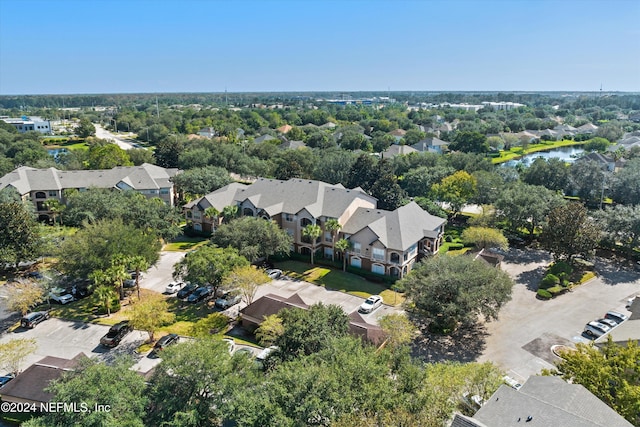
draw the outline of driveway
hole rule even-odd
[[[616,310],[626,313],[625,304],[627,299],[640,292],[640,275],[606,260],[598,260],[595,267],[600,276],[570,292],[548,301],[536,299],[536,285],[542,277],[546,266],[551,260],[547,254],[540,251],[511,249],[505,258],[503,269],[516,281],[511,300],[501,309],[499,320],[484,324],[486,335],[476,339],[484,339],[484,349],[477,361],[492,361],[508,371],[508,375],[522,382],[529,376],[537,374],[543,368],[554,368],[553,362],[557,360],[550,350],[551,346],[555,344],[573,345],[573,343],[590,341],[581,335],[585,324],[600,317],[609,310]]]
[[[187,252],[162,251],[158,262],[145,272],[143,272],[140,282],[140,286],[143,288],[152,290],[161,293],[163,293],[168,283],[172,281],[172,277],[174,265],[183,259],[186,253]]]

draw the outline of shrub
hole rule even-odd
[[[552,274],[547,274],[542,280],[539,286],[540,289],[547,289],[560,284],[560,279],[556,276]]]
[[[565,288],[561,286],[555,286],[547,289],[545,290],[548,292],[552,295],[556,295],[566,291],[566,288]]]
[[[548,272],[561,278],[564,273],[565,277],[569,275],[573,272],[573,267],[569,264],[566,262],[562,261],[558,261],[550,266]]]
[[[544,289],[539,289],[537,292],[538,297],[539,297],[543,299],[550,299],[552,298],[552,294],[548,291]]]
[[[446,241],[444,242],[448,242],[451,243],[453,240],[452,236],[448,235],[446,235],[444,240]]]
[[[586,270],[590,270],[594,268],[594,263],[590,261],[586,260],[582,258],[575,258],[573,261],[575,265],[581,268]]]

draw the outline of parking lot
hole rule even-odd
[[[155,364],[159,363],[159,359],[149,359],[141,355],[136,354],[135,350],[148,338],[147,332],[134,331],[127,335],[117,347],[110,349],[100,345],[100,338],[108,332],[110,326],[69,321],[55,318],[51,318],[38,324],[32,329],[18,328],[4,334],[0,337],[0,344],[13,339],[24,338],[35,339],[37,344],[37,350],[26,358],[23,364],[23,369],[47,356],[51,356],[70,359],[81,352],[90,357],[94,357],[107,361],[111,361],[118,355],[127,354],[139,363],[135,369],[145,372],[152,368]]]
[[[499,320],[485,324],[486,335],[478,338],[485,340],[484,350],[478,360],[483,361],[493,361],[507,371],[509,375],[521,382],[531,375],[535,375],[543,368],[554,368],[553,362],[558,359],[551,353],[550,346],[559,344],[570,345],[580,342],[588,342],[592,341],[583,333],[585,323],[602,317],[609,309],[629,314],[625,307],[627,299],[640,292],[640,274],[617,266],[605,260],[601,260],[596,263],[596,269],[600,276],[576,288],[572,292],[547,301],[536,299],[535,289],[544,272],[544,268],[551,260],[545,252],[527,250],[526,252],[512,249],[506,258],[502,268],[513,277],[516,282],[511,301],[505,305],[501,311]]]

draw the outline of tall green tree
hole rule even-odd
[[[41,417],[32,419],[22,425],[29,427],[52,427],[77,426],[94,427],[115,426],[144,427],[143,419],[147,403],[145,381],[143,377],[131,369],[133,362],[128,359],[116,359],[115,363],[108,365],[91,358],[86,358],[78,368],[66,372],[59,380],[51,382],[48,389],[53,395],[52,401],[70,403],[74,402],[78,405],[85,404],[89,410],[48,412]],[[102,410],[94,410],[101,405]]]
[[[432,190],[437,196],[439,200],[449,203],[454,214],[460,211],[463,206],[470,201],[476,195],[477,189],[477,183],[475,178],[465,171],[459,171],[442,179],[440,183],[432,185]]]
[[[505,250],[508,248],[508,240],[500,230],[487,227],[469,227],[463,231],[461,238],[465,244],[472,244],[480,249],[496,247]]]
[[[90,148],[89,151],[88,163],[89,169],[111,169],[117,166],[133,166],[133,164],[129,158],[127,152],[115,144],[107,144],[105,145],[95,145]]]
[[[613,245],[619,244],[630,253],[640,245],[640,205],[630,206],[616,205],[597,212],[595,216],[598,225],[603,231],[604,239]]]
[[[336,260],[335,259],[335,239],[338,232],[341,228],[342,227],[338,221],[337,219],[331,218],[325,222],[325,230],[331,234],[332,242],[332,261]]]
[[[198,339],[181,343],[163,350],[161,363],[157,366],[151,379],[148,395],[151,402],[146,418],[146,425],[187,426],[198,426],[221,425],[224,414],[235,415],[237,406],[235,396],[242,396],[245,392],[258,385],[261,381],[254,367],[253,361],[246,357],[230,357],[226,343],[216,339]],[[239,425],[248,425],[238,416]],[[258,408],[253,409],[259,413]]]
[[[83,118],[79,120],[79,124],[76,128],[76,134],[81,138],[86,138],[91,136],[95,136],[96,132],[95,126],[91,122],[88,118]]]
[[[131,325],[136,329],[142,330],[147,332],[149,336],[149,342],[153,342],[155,333],[157,330],[174,322],[176,317],[175,313],[170,312],[167,299],[158,294],[150,294],[146,298],[137,300],[131,307],[128,313]]]
[[[31,210],[25,203],[20,202],[10,201],[11,202],[0,203],[0,262],[11,264],[17,267],[20,262],[34,259],[38,257],[39,235],[39,229],[35,219]]]
[[[292,243],[292,238],[273,221],[267,221],[261,218],[253,217],[241,217],[219,226],[211,239],[212,243],[220,247],[232,247],[238,250],[241,255],[250,260],[253,261],[263,258],[267,259],[271,256],[277,254],[288,254]]]
[[[508,230],[517,233],[522,229],[527,230],[532,239],[536,230],[542,225],[550,211],[554,208],[560,206],[565,203],[562,197],[556,193],[542,186],[526,184],[518,181],[503,189],[500,194],[495,203],[498,219],[504,222]]]
[[[605,186],[610,185],[613,199],[617,202],[628,205],[640,205],[640,158],[636,158],[628,161],[623,168],[612,176],[607,176],[608,180],[605,182]]]
[[[159,239],[154,235],[146,234],[133,226],[124,224],[119,220],[112,221],[101,221],[94,224],[90,224],[73,235],[65,238],[60,247],[57,267],[63,272],[73,277],[86,278],[95,270],[107,270],[116,256],[142,256],[150,266],[158,260],[161,247]]]
[[[27,314],[32,307],[46,299],[43,286],[40,284],[32,282],[17,282],[6,286],[7,290],[7,308],[12,311],[16,311],[23,315]]]
[[[541,240],[542,246],[552,254],[555,260],[570,260],[576,255],[581,255],[587,257],[591,256],[601,237],[601,232],[594,221],[589,215],[585,206],[580,203],[573,202],[556,208],[549,212],[546,223],[541,236]]]
[[[496,319],[501,307],[510,300],[514,281],[504,272],[485,263],[466,256],[440,256],[424,260],[414,267],[410,274],[401,280],[401,285],[407,290],[407,294],[415,306],[418,313],[429,319],[433,325],[431,330],[445,332],[454,330],[460,323],[471,324],[478,320],[478,316],[482,315],[487,319]]]
[[[205,245],[190,253],[174,266],[174,277],[181,277],[183,280],[201,285],[208,285],[213,287],[215,296],[220,288],[224,284],[224,280],[234,269],[249,265],[249,262],[234,248],[229,247],[225,248],[221,248],[214,245]]]
[[[571,383],[580,384],[634,425],[640,425],[640,366],[638,362],[640,358],[640,348],[637,343],[631,340],[625,345],[616,344],[609,335],[607,342],[600,348],[591,344],[577,343],[575,351],[566,351],[562,353],[562,359],[556,364],[557,370],[543,372],[543,374],[560,376]]]
[[[346,269],[347,256],[347,252],[351,245],[349,240],[342,238],[335,243],[335,249],[341,252],[342,253],[343,261],[343,271],[347,270]]]
[[[21,338],[17,339],[12,339],[1,344],[0,345],[0,366],[3,370],[15,375],[19,374],[26,358],[37,350],[37,342],[32,338]]]
[[[205,195],[222,187],[234,181],[225,168],[213,166],[206,166],[188,170],[173,177],[172,179],[174,183],[183,193],[187,193],[194,196],[200,196]]]
[[[489,146],[486,136],[479,132],[471,131],[462,131],[457,134],[453,142],[449,144],[449,149],[459,151],[470,153],[484,153],[489,151]]]
[[[302,235],[308,239],[312,246],[311,251],[311,264],[314,265],[314,255],[316,251],[317,239],[322,235],[322,230],[320,226],[314,224],[310,224],[305,226],[302,231]]]
[[[539,157],[527,168],[522,171],[522,180],[526,183],[532,185],[542,186],[554,191],[562,191],[566,188],[569,177],[569,166],[562,160],[555,158],[546,159]]]
[[[573,163],[569,170],[569,180],[566,188],[568,194],[580,197],[583,202],[594,205],[600,202],[605,184],[606,174],[601,165],[594,161],[578,161]]]
[[[406,194],[403,189],[399,186],[397,178],[393,173],[393,169],[391,164],[388,160],[382,159],[377,163],[377,177],[370,189],[371,195],[377,199],[377,207],[381,209],[390,210],[394,210],[401,206]]]
[[[282,320],[284,331],[274,342],[279,348],[279,355],[282,360],[292,360],[300,356],[310,355],[328,347],[330,339],[346,335],[348,331],[349,318],[340,306],[319,303],[313,305],[307,310],[295,308],[281,310],[278,315]]]

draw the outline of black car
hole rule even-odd
[[[209,297],[213,294],[213,288],[209,286],[205,287],[202,287],[197,289],[192,293],[188,296],[187,301],[191,303],[195,303],[205,299]]]
[[[182,299],[186,298],[187,297],[191,294],[197,289],[198,289],[198,286],[194,284],[187,284],[187,285],[182,288],[182,289],[178,291],[177,296],[177,298]]]
[[[123,321],[113,326],[109,329],[108,333],[101,338],[100,342],[103,346],[110,347],[114,347],[118,345],[125,336],[133,330],[133,329],[129,323],[129,321]]]
[[[21,319],[21,325],[22,327],[31,329],[35,327],[39,323],[49,318],[49,312],[34,312],[26,315]]]
[[[4,376],[0,376],[0,389],[10,381],[15,378],[13,374],[8,374]]]
[[[171,345],[178,343],[180,337],[176,334],[168,334],[157,341],[153,349],[149,355],[151,357],[156,356],[158,352],[162,351],[162,350]]]

